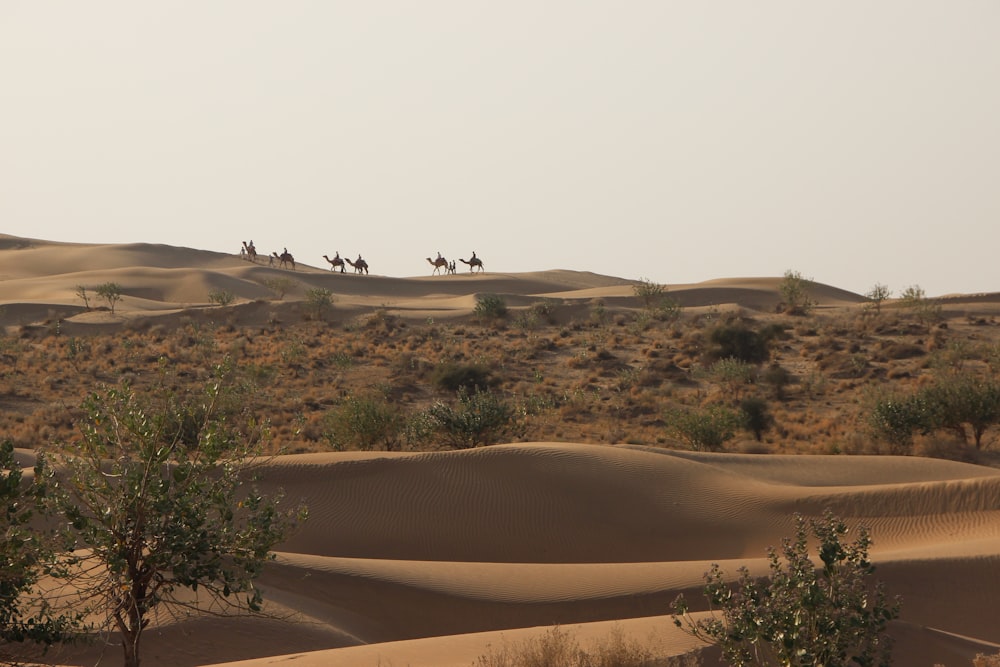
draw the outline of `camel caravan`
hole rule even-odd
[[[324,260],[330,264],[331,271],[345,273],[346,265],[350,265],[356,274],[369,275],[369,266],[359,253],[357,260],[341,257],[338,250],[333,258],[322,254]],[[435,260],[429,257],[425,258],[434,268],[431,275],[457,275],[456,261],[449,261],[438,252]],[[268,257],[268,266],[274,267],[277,263],[278,268],[296,268],[294,258],[285,247],[282,253],[272,252]],[[256,264],[258,254],[253,241],[242,241],[240,252],[241,258]],[[484,272],[484,265],[474,250],[469,261],[460,257],[458,261],[469,266],[469,273]]]

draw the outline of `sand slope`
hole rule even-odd
[[[693,643],[670,628],[669,603],[682,591],[698,603],[702,573],[715,561],[733,573],[741,564],[765,572],[764,550],[790,533],[795,511],[815,515],[830,506],[852,523],[863,522],[873,528],[878,576],[905,599],[897,665],[962,664],[1000,640],[995,610],[1000,580],[1000,471],[956,462],[896,457],[815,457],[693,454],[638,447],[529,443],[466,451],[410,454],[315,454],[280,457],[267,467],[264,483],[310,505],[311,518],[285,545],[260,581],[276,614],[295,616],[296,623],[255,619],[207,619],[155,626],[148,631],[146,664],[190,665],[256,657],[251,665],[282,664],[272,656],[293,655],[296,665],[387,664],[468,665],[492,643],[538,633],[551,624],[572,626],[585,637],[605,632],[615,620],[635,638],[670,653],[687,651]]]

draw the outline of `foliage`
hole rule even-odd
[[[389,402],[381,395],[370,393],[349,396],[327,414],[324,420],[324,436],[333,448],[339,450],[344,449],[347,444],[365,451],[380,448],[388,451],[399,450],[406,419],[400,409]]]
[[[782,305],[785,313],[796,315],[806,315],[816,303],[810,295],[810,289],[813,283],[812,278],[804,278],[800,272],[787,269],[779,286],[779,291],[782,297]]]
[[[108,282],[100,285],[96,288],[96,292],[99,297],[107,301],[112,315],[115,311],[116,304],[122,299],[122,288],[118,283]]]
[[[48,646],[68,639],[81,622],[81,614],[58,611],[39,595],[36,585],[42,576],[62,576],[56,558],[59,545],[57,537],[31,524],[33,517],[48,515],[49,476],[44,457],[37,457],[32,476],[24,480],[21,468],[14,455],[13,442],[6,440],[0,443],[0,642],[13,644],[27,642]]]
[[[121,633],[126,667],[138,666],[141,635],[153,610],[178,611],[192,607],[191,599],[177,594],[187,588],[216,613],[228,610],[259,611],[263,596],[253,583],[266,562],[274,558],[269,549],[285,537],[296,521],[304,518],[304,511],[280,510],[281,495],[269,497],[252,488],[250,476],[267,435],[267,427],[241,408],[248,401],[227,384],[232,372],[226,365],[215,368],[214,377],[201,395],[190,399],[173,393],[165,386],[147,396],[139,395],[126,383],[93,393],[84,401],[85,420],[80,424],[81,438],[71,455],[62,456],[69,473],[58,505],[77,536],[78,546],[92,553],[81,574],[90,575],[81,588],[90,611],[103,617],[102,629]],[[198,416],[193,432],[188,414]]]
[[[667,296],[667,288],[663,285],[643,277],[639,282],[632,286],[635,296],[641,300],[645,310],[658,320],[673,321],[680,317],[681,307],[678,301]]]
[[[214,290],[209,292],[208,296],[210,301],[208,302],[222,306],[227,306],[233,303],[235,297],[233,293],[225,290]]]
[[[781,329],[767,328],[759,332],[752,329],[742,322],[726,322],[718,325],[709,332],[709,340],[711,345],[706,352],[706,358],[711,361],[728,358],[733,358],[748,363],[754,364],[766,361],[770,354],[770,343],[779,333]]]
[[[668,410],[664,416],[668,429],[672,434],[686,443],[691,449],[701,451],[721,451],[725,443],[733,438],[741,423],[740,416],[734,411],[723,406],[714,405],[704,409],[678,409]]]
[[[473,313],[481,321],[502,319],[506,317],[507,313],[507,305],[504,299],[500,296],[496,294],[481,294],[476,296],[476,303]]]
[[[773,424],[774,420],[769,410],[767,402],[763,399],[758,397],[747,397],[742,400],[739,405],[739,409],[742,423],[744,427],[752,433],[757,441],[763,440],[763,433],[769,429]]]
[[[501,442],[518,436],[524,431],[514,408],[502,398],[488,390],[477,390],[470,392],[462,387],[458,392],[457,402],[451,403],[437,402],[430,407],[429,414],[436,424],[437,430],[446,445],[456,449],[466,449]]]
[[[725,392],[738,399],[743,389],[754,381],[755,367],[751,364],[734,357],[729,357],[717,360],[708,371],[714,381],[724,388]]]
[[[903,307],[909,310],[920,320],[926,324],[929,325],[939,321],[943,318],[943,313],[941,305],[935,300],[927,298],[924,290],[918,285],[913,285],[904,289],[900,297],[900,302]]]
[[[260,283],[274,292],[276,297],[279,301],[283,299],[287,293],[295,287],[296,281],[285,276],[268,277]]]
[[[936,383],[921,390],[920,396],[930,410],[930,425],[935,428],[947,429],[957,433],[962,440],[967,440],[971,434],[973,443],[977,449],[982,449],[984,434],[990,427],[1000,423],[1000,383],[990,378],[981,378],[966,372],[939,379]]]
[[[900,600],[888,600],[882,583],[870,581],[875,568],[867,556],[872,542],[866,527],[859,528],[857,539],[848,545],[841,540],[850,532],[843,521],[827,511],[822,519],[809,521],[797,514],[795,538],[783,540],[780,552],[772,547],[768,552],[770,575],[760,580],[746,568],[741,568],[735,586],[731,587],[719,565],[714,563],[706,576],[705,594],[714,613],[708,618],[696,621],[690,618],[688,602],[681,596],[674,603],[674,623],[697,638],[720,647],[725,660],[737,667],[748,665],[794,667],[830,666],[884,667],[891,663],[891,643],[886,633],[887,623],[899,616]],[[823,566],[817,570],[809,554],[810,533],[818,543],[818,556]]]
[[[917,432],[930,430],[932,424],[930,409],[923,397],[917,394],[909,395],[891,393],[877,396],[869,410],[868,423],[874,436],[888,443],[894,453],[904,453],[908,451]]]
[[[450,391],[458,391],[462,389],[469,391],[484,390],[492,387],[497,383],[491,375],[490,370],[484,366],[476,364],[443,363],[435,367],[430,378],[432,384],[439,389]]]
[[[627,639],[620,628],[614,628],[608,637],[596,642],[590,651],[581,648],[578,642],[566,631],[557,626],[537,637],[513,644],[504,643],[478,658],[472,667],[651,667],[658,665],[678,664],[658,660],[646,649]]]
[[[783,400],[785,396],[785,387],[792,382],[793,378],[791,372],[776,362],[774,362],[761,372],[759,376],[759,381],[771,387],[775,399],[779,400]]]
[[[332,308],[333,300],[333,296],[330,290],[323,288],[312,288],[306,291],[306,307],[311,317],[317,320],[322,320],[328,310]]]
[[[876,283],[864,296],[870,300],[874,306],[876,314],[880,314],[881,310],[881,306],[883,302],[891,297],[891,290],[885,285],[878,283]]]

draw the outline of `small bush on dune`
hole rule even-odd
[[[886,633],[887,623],[899,616],[900,600],[888,600],[882,583],[870,581],[875,568],[867,557],[872,541],[865,527],[860,528],[858,538],[848,545],[841,540],[849,532],[845,523],[828,511],[822,519],[810,521],[796,515],[797,528],[793,538],[783,540],[781,551],[769,548],[770,574],[765,578],[754,577],[747,568],[741,568],[735,585],[730,584],[719,566],[715,563],[706,575],[705,593],[713,614],[708,618],[696,621],[689,616],[689,602],[681,595],[674,603],[674,624],[695,637],[721,648],[725,660],[734,667],[757,666],[807,667],[812,665],[885,667],[891,664],[891,642]],[[810,537],[818,543],[818,557],[823,565],[817,570],[809,554]]]
[[[770,327],[758,332],[741,322],[719,324],[709,334],[710,345],[705,355],[709,362],[727,358],[733,358],[748,363],[755,364],[765,362],[770,355],[770,343],[776,337],[782,329]]]
[[[406,420],[402,412],[382,396],[374,394],[351,395],[324,417],[322,434],[333,449],[340,450],[350,447],[365,450],[382,449],[390,451],[399,449],[404,430]]]
[[[496,320],[505,318],[507,314],[507,305],[504,299],[498,295],[494,294],[481,294],[476,297],[476,305],[474,309],[474,315],[481,321]]]
[[[657,659],[646,649],[627,639],[619,627],[612,630],[608,637],[595,643],[589,651],[582,649],[574,637],[558,626],[538,637],[513,644],[505,643],[478,658],[472,667],[671,667],[686,664],[693,666],[699,662],[682,662],[683,658]]]
[[[668,410],[664,416],[669,432],[683,441],[693,450],[702,451],[721,451],[725,443],[732,439],[741,423],[741,418],[736,412],[723,406],[714,405],[702,410],[686,409]]]
[[[437,388],[454,392],[463,389],[470,391],[474,391],[478,389],[487,389],[493,387],[496,383],[488,368],[475,364],[444,363],[437,366],[431,374],[431,383]]]

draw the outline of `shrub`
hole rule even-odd
[[[476,296],[476,305],[474,309],[474,315],[481,321],[503,319],[507,314],[507,306],[505,301],[501,296],[494,294],[482,294]]]
[[[31,521],[36,515],[48,515],[46,500],[49,489],[49,474],[43,457],[38,457],[31,480],[24,484],[20,463],[15,459],[13,442],[6,440],[0,443],[0,643],[16,643],[29,642],[46,646],[66,640],[81,621],[81,613],[59,613],[40,598],[35,586],[42,575],[62,575],[56,561],[59,546],[53,535],[41,531]],[[0,661],[7,665],[5,658],[15,657],[0,655]]]
[[[265,279],[260,283],[274,292],[278,300],[282,300],[287,293],[296,286],[296,281],[283,276],[273,277]]]
[[[941,305],[935,300],[927,298],[924,290],[918,285],[913,285],[905,288],[900,297],[900,302],[903,307],[909,310],[922,322],[927,325],[940,321],[943,317],[943,313]]]
[[[649,667],[682,664],[678,661],[657,660],[648,650],[627,639],[620,628],[613,629],[607,637],[594,643],[591,651],[584,650],[570,634],[556,626],[540,636],[513,644],[504,643],[478,658],[472,667]]]
[[[990,379],[979,378],[967,373],[962,373],[957,375],[947,377],[921,391],[920,396],[929,409],[931,426],[935,428],[949,429],[959,435],[963,441],[968,441],[968,435],[972,435],[972,440],[977,449],[982,449],[983,437],[987,430],[1000,422],[1000,383]]]
[[[919,395],[888,394],[876,397],[868,415],[868,424],[876,438],[886,441],[894,453],[906,453],[912,444],[914,435],[918,432],[925,432],[933,426],[930,409],[923,397]]]
[[[728,357],[716,361],[709,370],[709,374],[714,381],[724,388],[725,392],[735,398],[739,398],[740,394],[745,387],[753,382],[756,368],[751,364],[733,357]]]
[[[87,311],[91,310],[89,295],[86,287],[82,285],[78,285],[76,288],[76,296],[82,300]]]
[[[434,420],[437,430],[447,445],[456,449],[466,449],[500,442],[520,435],[523,431],[513,407],[505,400],[488,390],[477,390],[471,393],[463,388],[458,391],[458,399],[456,403],[436,402],[429,410],[430,417]]]
[[[484,390],[492,387],[497,383],[492,377],[489,369],[482,365],[470,364],[444,363],[435,367],[430,378],[432,384],[437,388],[454,392],[463,389],[469,391]]]
[[[651,316],[664,321],[674,321],[680,316],[681,308],[679,302],[667,296],[667,288],[663,285],[643,277],[633,288],[634,294],[643,302],[643,307]]]
[[[406,419],[400,410],[381,396],[373,394],[351,395],[343,400],[339,406],[329,412],[324,419],[323,435],[333,448],[339,450],[348,445],[364,450],[380,448],[390,451],[399,449]]]
[[[760,579],[741,567],[735,586],[731,587],[719,565],[714,563],[706,576],[705,594],[713,614],[708,618],[695,621],[688,615],[688,602],[681,595],[674,603],[674,623],[695,637],[721,648],[724,660],[737,667],[749,665],[803,667],[812,665],[885,667],[891,664],[891,642],[886,633],[887,623],[899,616],[900,599],[888,600],[882,583],[870,581],[875,569],[867,556],[872,541],[866,528],[862,526],[854,543],[844,544],[841,539],[849,533],[845,523],[828,511],[821,520],[808,521],[797,514],[795,538],[783,540],[780,553],[772,547],[768,551],[770,575]],[[810,533],[818,543],[817,554],[823,566],[818,571],[809,555]]]
[[[107,282],[97,287],[96,292],[99,297],[107,301],[112,315],[115,311],[116,304],[122,299],[122,289],[119,284],[112,282]]]
[[[681,409],[667,411],[664,416],[670,432],[688,445],[692,450],[707,451],[721,451],[725,443],[732,439],[741,422],[738,414],[731,410],[722,406],[715,405],[703,410]]]
[[[306,307],[309,314],[316,320],[322,320],[326,312],[332,308],[333,300],[332,292],[324,288],[312,288],[306,291]]]
[[[772,425],[774,420],[769,410],[767,402],[763,399],[758,397],[747,397],[740,402],[739,409],[742,423],[745,428],[752,433],[757,441],[762,441],[764,432],[768,430]]]
[[[235,297],[233,293],[225,290],[212,290],[208,295],[210,303],[216,304],[220,306],[227,306],[233,303]]]
[[[815,304],[809,293],[810,288],[813,283],[812,279],[803,277],[799,271],[787,270],[779,286],[779,290],[782,298],[782,305],[785,312],[796,315],[806,315]]]
[[[742,323],[722,323],[710,331],[709,338],[711,345],[706,352],[707,360],[712,361],[727,358],[733,358],[748,363],[762,363],[768,359],[770,352],[770,344],[776,334],[776,330],[768,329],[759,333]]]
[[[791,372],[776,362],[774,362],[761,372],[759,378],[760,382],[771,387],[776,400],[783,400],[785,396],[785,387],[791,383],[793,379]]]

